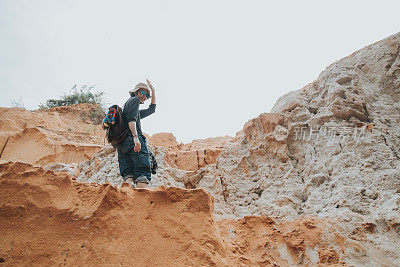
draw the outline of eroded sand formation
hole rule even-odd
[[[94,125],[92,116],[98,112],[98,107],[90,104],[81,104],[69,106],[52,108],[47,110],[30,111],[19,108],[0,108],[0,162],[16,161],[43,166],[56,162],[65,163],[79,163],[94,156],[103,146],[104,134],[100,125]]]
[[[234,266],[239,265],[302,265],[335,264],[355,266],[400,266],[400,102],[400,33],[362,49],[331,65],[310,85],[281,97],[270,112],[249,120],[235,137],[228,136],[196,140],[189,144],[179,144],[171,133],[161,133],[148,137],[150,147],[157,157],[160,169],[152,178],[150,190],[136,190],[122,187],[115,150],[103,146],[103,133],[99,127],[78,115],[96,108],[88,105],[59,108],[47,111],[29,111],[2,108],[0,141],[3,148],[0,160],[1,205],[0,210],[1,232],[6,234],[0,243],[0,260],[10,263],[71,264],[203,265]]]
[[[0,227],[2,234],[0,259],[10,264],[68,265],[97,265],[101,264],[146,266],[203,266],[276,265],[320,263],[343,263],[343,254],[350,251],[362,253],[363,249],[356,242],[349,240],[335,229],[334,223],[314,218],[304,218],[288,222],[278,222],[267,216],[247,216],[238,220],[214,220],[212,196],[206,191],[202,189],[187,190],[175,187],[160,187],[148,190],[142,189],[133,190],[127,187],[117,188],[107,184],[93,184],[77,183],[73,176],[22,163],[0,164],[0,182],[1,205]]]

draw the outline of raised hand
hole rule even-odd
[[[146,81],[151,91],[154,92],[154,88],[151,83],[147,78]]]

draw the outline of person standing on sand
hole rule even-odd
[[[126,129],[129,129],[127,136],[118,144],[117,150],[120,173],[124,181],[133,187],[142,188],[146,188],[151,178],[151,164],[149,151],[146,142],[146,138],[142,133],[140,120],[154,113],[156,106],[155,90],[148,79],[146,80],[147,84],[143,83],[138,83],[133,90],[129,91],[130,97],[123,106],[122,113],[122,118]],[[144,103],[144,102],[151,97],[151,102],[148,108],[146,109],[139,110],[139,105]]]

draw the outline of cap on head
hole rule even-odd
[[[130,90],[129,93],[132,97],[133,95],[136,91],[137,91],[141,89],[145,89],[146,90],[150,93],[150,91],[147,84],[145,83],[141,83],[143,82],[139,83],[138,83],[133,90]]]

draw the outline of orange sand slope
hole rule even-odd
[[[290,222],[275,223],[271,218],[260,216],[248,216],[239,220],[223,220],[218,222],[214,219],[212,198],[209,193],[201,189],[188,190],[170,187],[161,187],[154,189],[133,189],[125,187],[117,188],[107,184],[83,184],[75,182],[68,174],[49,171],[23,163],[0,164],[0,231],[2,235],[0,242],[0,261],[10,265],[18,264],[51,265],[65,264],[70,265],[87,265],[110,264],[144,266],[183,266],[207,266],[211,265],[226,266],[308,264],[327,263],[340,264],[345,253],[363,250],[358,245],[348,240],[328,223],[321,220],[308,218]]]
[[[103,143],[104,133],[99,124],[94,121],[94,115],[102,113],[97,105],[89,104],[78,104],[69,106],[52,108],[50,109],[30,111],[19,108],[0,108],[0,150],[1,162],[15,161],[44,166],[55,162],[70,163],[77,163],[90,158],[99,151]]]

